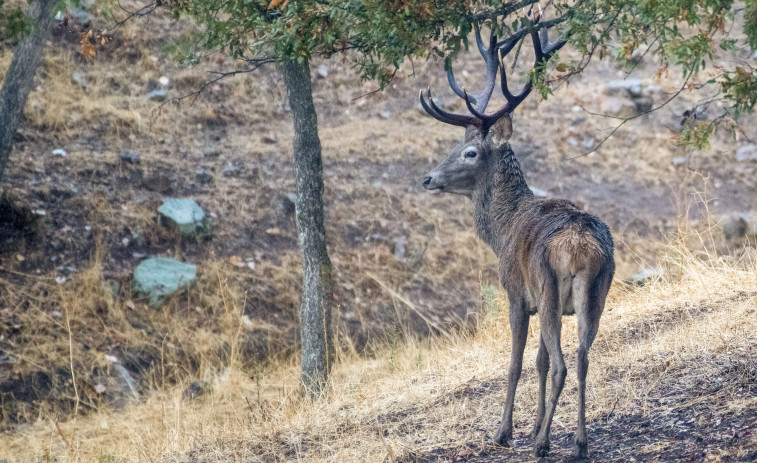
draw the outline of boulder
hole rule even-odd
[[[601,110],[603,114],[624,118],[635,116],[638,112],[637,106],[635,102],[627,98],[622,98],[610,96],[604,99],[601,104]]]
[[[622,97],[634,99],[642,96],[642,83],[640,79],[626,79],[624,80],[613,80],[608,83],[605,89],[605,94],[616,97]]]
[[[207,232],[207,219],[204,212],[196,202],[190,198],[163,198],[163,204],[157,209],[163,219],[163,223],[177,228],[184,236],[196,236]]]
[[[756,216],[750,212],[741,212],[724,218],[721,222],[721,226],[723,231],[724,237],[729,240],[738,239],[747,236],[757,236],[757,216]]]
[[[162,89],[156,89],[151,91],[150,91],[147,96],[151,101],[162,102],[166,100],[167,98],[167,91]]]
[[[165,300],[169,296],[192,285],[196,278],[196,266],[178,261],[172,258],[162,257],[152,257],[141,262],[134,271],[133,286],[136,292],[146,295],[152,308],[160,306]]]

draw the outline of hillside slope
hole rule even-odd
[[[511,461],[532,461],[530,432],[538,393],[534,368],[538,322],[533,318],[515,410],[516,435],[513,449],[495,448],[489,443],[501,414],[509,346],[506,312],[496,310],[506,304],[501,294],[477,332],[405,344],[391,344],[373,359],[346,357],[337,365],[329,398],[311,403],[297,394],[297,367],[288,365],[250,375],[233,366],[215,378],[213,391],[192,401],[182,397],[181,387],[158,392],[144,403],[117,413],[102,411],[63,424],[42,420],[0,441],[0,454],[13,461],[59,461],[250,462]],[[589,422],[590,458],[596,461],[754,461],[757,456],[757,267],[752,256],[744,255],[739,263],[716,261],[704,264],[684,252],[668,263],[679,270],[680,278],[634,289],[616,285],[611,292],[597,341],[592,349],[587,394],[587,417]],[[563,344],[570,373],[555,417],[549,462],[568,459],[575,422],[575,318],[564,317]]]

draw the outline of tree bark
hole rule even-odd
[[[303,272],[303,289],[300,312],[302,354],[301,367],[301,379],[306,393],[312,397],[318,397],[324,390],[334,356],[334,344],[331,315],[332,297],[332,266],[327,252],[324,222],[321,144],[318,136],[317,117],[312,97],[309,62],[305,59],[301,62],[286,59],[282,62],[285,84],[294,121],[294,160],[297,190],[296,219]]]
[[[28,94],[33,86],[35,73],[40,63],[53,19],[51,10],[57,0],[36,0],[29,8],[28,16],[33,22],[33,30],[15,48],[12,60],[5,77],[0,93],[0,180],[2,180],[5,168],[13,148],[13,142],[17,129],[22,117]]]

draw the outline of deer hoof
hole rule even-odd
[[[499,431],[495,437],[494,439],[494,443],[500,446],[505,447],[510,447],[510,441],[512,436],[511,433],[503,432],[504,431]]]
[[[538,458],[541,457],[546,457],[548,454],[550,447],[550,445],[548,441],[542,443],[538,442],[535,443],[534,452],[534,456]]]
[[[574,444],[574,448],[572,454],[573,457],[577,459],[584,459],[588,457],[588,453],[587,442],[576,439]]]

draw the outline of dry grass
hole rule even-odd
[[[344,353],[334,372],[329,398],[311,403],[298,394],[296,365],[291,361],[252,373],[239,370],[231,360],[227,369],[213,376],[212,392],[194,401],[183,400],[181,387],[156,388],[147,400],[118,413],[104,409],[60,423],[46,413],[22,431],[3,436],[0,453],[18,461],[321,461],[358,462],[433,455],[440,449],[481,449],[494,430],[499,417],[509,345],[506,311],[488,316],[476,332],[387,345],[371,360]],[[615,416],[675,416],[676,410],[699,403],[716,403],[722,410],[748,414],[757,409],[757,397],[743,388],[754,389],[757,333],[757,263],[751,250],[737,259],[698,256],[680,246],[670,245],[666,265],[679,269],[678,277],[635,288],[614,284],[597,340],[592,350],[587,396],[589,421]],[[515,421],[518,432],[529,430],[538,395],[534,368],[538,326],[532,326],[525,358],[526,370],[516,399]],[[574,429],[576,381],[570,375],[552,428],[556,434]],[[569,367],[575,363],[576,319],[565,317],[563,343]],[[756,449],[755,435],[709,454],[735,458]],[[228,340],[239,339],[240,311],[227,311],[229,332],[220,336]],[[686,395],[701,384],[721,384],[712,394]],[[647,452],[665,448],[653,438],[642,447]],[[663,407],[659,401],[670,394],[676,399]],[[601,429],[604,421],[594,422],[592,430]],[[192,343],[199,345],[208,341],[193,337]],[[706,417],[693,417],[710,427]]]

